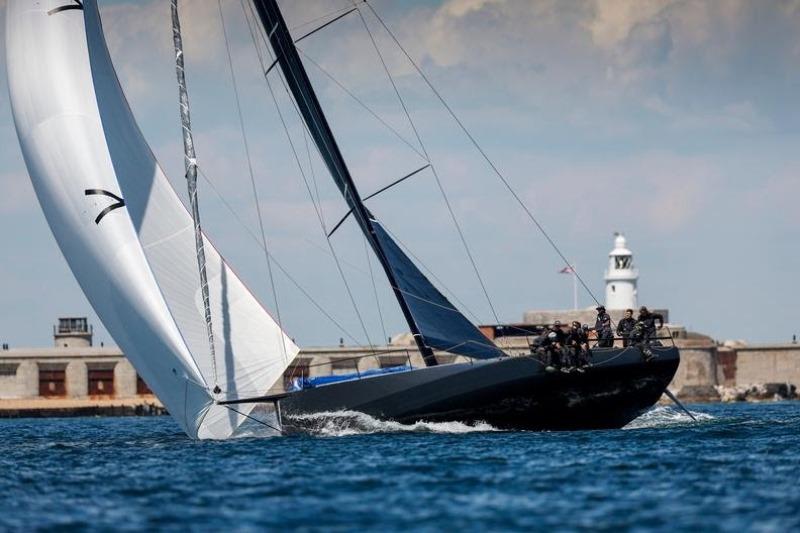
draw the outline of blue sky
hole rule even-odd
[[[800,219],[800,1],[778,0],[457,0],[397,2],[374,0],[375,5],[600,298],[603,293],[603,273],[615,230],[626,233],[640,271],[640,303],[670,309],[672,320],[721,340],[784,341],[800,331],[799,251]],[[563,266],[366,11],[364,15],[428,146],[501,321],[518,321],[525,310],[570,307],[571,281],[555,273]],[[337,273],[263,78],[239,2],[223,2],[249,146],[271,250],[293,276],[359,343],[365,340]],[[200,165],[242,222],[242,226],[204,181],[200,183],[205,226],[218,246],[267,304],[274,307],[262,255],[249,235],[257,221],[216,0],[192,0],[183,6],[188,76]],[[112,342],[84,299],[47,227],[22,163],[5,90],[0,93],[0,292],[4,301],[0,340],[16,346],[50,344],[50,325],[61,315],[89,315],[99,331],[98,341]],[[167,2],[100,0],[107,38],[128,98],[143,130],[178,191],[184,194],[180,137]],[[373,200],[370,206],[482,322],[494,322],[430,174],[423,174]],[[421,159],[309,63],[308,68],[362,192],[369,193],[418,167]],[[302,50],[355,93],[406,139],[414,139],[358,16],[352,15],[301,43]],[[361,239],[348,224],[332,238],[372,340],[405,329],[383,280],[377,277],[379,314]],[[277,294],[286,329],[303,345],[332,344],[345,334],[316,311],[288,278],[277,275]],[[281,88],[277,96],[328,226],[345,212],[342,202],[313,152],[309,164],[301,129]],[[298,35],[309,27],[301,24],[348,5],[347,0],[285,1],[287,19]]]

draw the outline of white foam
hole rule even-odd
[[[628,424],[623,429],[623,430],[665,427],[671,427],[698,423],[714,419],[713,415],[689,410],[698,422],[693,421],[692,418],[681,410],[671,406],[656,406]]]
[[[460,422],[427,422],[423,421],[410,424],[403,424],[398,422],[380,420],[360,412],[350,411],[335,411],[292,416],[293,420],[301,421],[304,426],[308,426],[310,433],[321,436],[332,437],[381,433],[405,433],[409,432],[430,433],[454,434],[499,431],[487,423],[479,422],[472,425]]]

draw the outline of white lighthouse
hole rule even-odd
[[[615,239],[614,248],[609,255],[609,265],[605,275],[606,289],[605,307],[610,310],[635,309],[637,305],[637,292],[638,270],[634,267],[632,253],[628,248],[624,235],[617,233]]]

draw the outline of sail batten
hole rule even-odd
[[[487,338],[442,295],[403,252],[383,229],[364,204],[320,104],[276,0],[253,0],[258,14],[293,97],[329,171],[363,233],[378,258],[416,342],[427,364],[436,364],[432,349],[440,349],[471,357],[488,358],[500,356],[504,353]]]

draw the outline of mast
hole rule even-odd
[[[196,252],[209,348],[212,363],[214,379],[214,387],[213,391],[216,395],[221,392],[218,383],[218,375],[216,361],[215,346],[210,303],[203,235],[201,226],[197,192],[197,169],[196,158],[191,127],[188,94],[186,86],[181,29],[178,11],[177,0],[171,0],[171,8],[173,28],[173,40],[176,58],[176,72],[178,84],[185,160],[186,176],[191,212],[194,225]]]
[[[273,48],[292,94],[329,170],[363,232],[375,253],[384,271],[425,362],[429,367],[437,364],[431,348],[427,346],[397,280],[384,248],[376,232],[374,218],[364,204],[320,104],[276,0],[253,0],[261,22]]]

